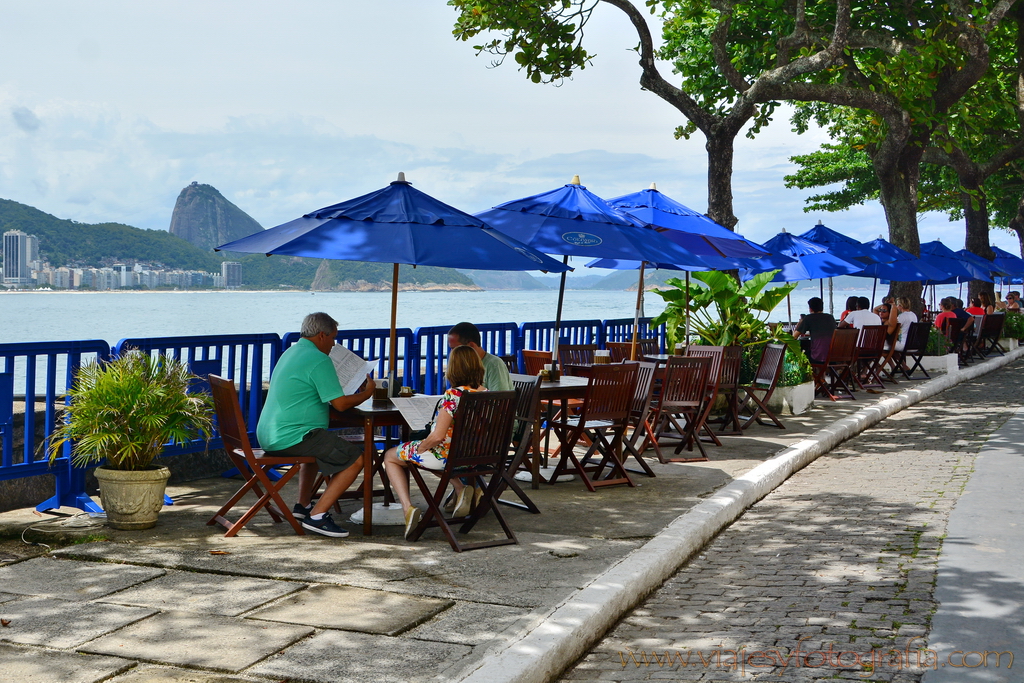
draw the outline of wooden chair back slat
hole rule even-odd
[[[886,336],[886,326],[882,325],[866,325],[860,331],[857,345],[860,357],[865,357],[873,354],[877,356],[881,354],[884,347]]]
[[[590,380],[581,416],[581,421],[602,420],[615,422],[624,421],[628,418],[634,397],[635,386],[639,364],[633,363],[610,365],[596,365],[591,368],[589,374]]]
[[[674,408],[700,406],[705,399],[709,379],[714,367],[714,359],[710,356],[680,356],[670,358],[666,364],[665,375],[661,391],[660,405],[663,412],[667,412]]]
[[[552,352],[540,350],[527,350],[525,349],[521,351],[523,360],[524,369],[524,373],[528,375],[538,375],[546,364],[551,364]]]
[[[511,438],[517,405],[516,391],[484,392],[463,393],[455,414],[451,443],[446,468],[457,468],[486,466],[497,467],[506,457]]]
[[[607,342],[605,346],[610,351],[611,363],[618,363],[623,361],[630,360],[632,344],[631,340],[624,342]],[[645,338],[637,340],[637,350],[636,355],[637,359],[643,358],[645,355],[656,354],[660,351],[660,341],[656,338]]]
[[[777,383],[783,369],[786,346],[780,344],[766,344],[763,350],[756,373],[755,372],[754,384],[767,385],[774,387]]]
[[[589,365],[594,363],[594,352],[598,349],[597,345],[560,345],[558,348],[560,366],[575,365]]]
[[[246,459],[250,460],[253,456],[251,446],[238,399],[237,392],[233,381],[211,374],[207,378],[214,401],[217,424],[218,430],[223,440],[225,450],[242,451]]]
[[[532,423],[536,421],[540,410],[539,390],[540,380],[539,376],[531,375],[509,374],[517,395],[517,405],[515,413],[515,418],[520,421],[524,421]]]
[[[926,322],[920,321],[911,323],[906,333],[904,349],[904,354],[909,356],[920,353],[926,349],[928,341],[931,325]]]
[[[834,331],[831,340],[827,362],[830,365],[834,365],[851,364],[857,359],[857,344],[859,337],[860,331],[854,328],[847,328]]]

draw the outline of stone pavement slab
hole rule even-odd
[[[418,680],[444,680],[444,673],[472,652],[470,647],[459,645],[338,631],[324,631],[255,666],[248,673],[288,680],[314,681],[318,683],[390,683]]]
[[[198,667],[235,673],[311,634],[314,630],[308,627],[181,612],[162,613],[82,646],[80,651],[98,654],[111,654],[156,663]]]
[[[62,652],[26,647],[17,647],[0,644],[0,672],[3,672],[3,681],[13,683],[95,683],[106,680],[113,675],[134,665],[133,661],[111,657],[99,657],[75,653]]]
[[[100,597],[165,574],[163,569],[122,564],[83,562],[56,559],[49,557],[40,557],[0,568],[0,584],[5,592],[26,595],[43,595],[69,600],[88,600]]]
[[[9,623],[0,629],[0,640],[21,644],[43,646],[61,649],[74,648],[88,641],[116,630],[126,625],[152,615],[156,610],[78,601],[70,601],[41,597],[27,597],[0,605],[0,617]]]
[[[425,621],[454,604],[450,601],[342,586],[315,586],[279,601],[268,607],[254,611],[246,618],[378,634],[395,635]]]
[[[940,654],[937,668],[925,672],[924,683],[966,683],[977,681],[1000,683],[1018,683],[1024,676],[1009,667],[1020,668],[1021,662],[1012,662],[1013,657],[1024,658],[1024,517],[1021,513],[1021,501],[1024,488],[1024,408],[990,437],[974,462],[974,470],[950,517],[938,566],[938,577],[935,596],[940,605],[933,619],[928,648]],[[952,651],[961,653],[951,658]]]
[[[144,664],[134,668],[123,674],[111,679],[109,683],[252,683],[252,679],[202,671],[187,670]]]
[[[137,586],[101,598],[102,602],[150,607],[161,609],[235,616],[305,587],[303,583],[205,573],[187,572],[171,570],[162,576]]]
[[[456,604],[425,623],[409,631],[405,635],[409,638],[462,644],[474,646],[500,638],[503,633],[524,627],[531,614],[528,610],[500,605],[470,602]]]

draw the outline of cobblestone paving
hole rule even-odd
[[[937,562],[949,513],[971,473],[975,456],[989,435],[1014,413],[1024,396],[1024,361],[957,387],[894,416],[811,464],[749,510],[620,623],[576,665],[563,674],[562,681],[820,681],[851,680],[905,683],[921,681],[928,653],[921,653],[936,604],[933,599]]]

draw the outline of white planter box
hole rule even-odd
[[[926,372],[930,374],[934,372],[947,373],[954,373],[959,371],[958,357],[956,353],[952,353],[941,356],[923,356],[921,366]]]
[[[1017,349],[1019,345],[1019,341],[1014,338],[999,338],[999,344],[1001,348],[1008,352]]]
[[[768,407],[773,413],[782,414],[799,415],[810,409],[814,402],[814,385],[813,381],[794,386],[777,387],[768,403]]]

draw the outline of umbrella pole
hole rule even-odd
[[[393,389],[395,378],[395,372],[397,357],[397,305],[399,274],[400,265],[396,262],[393,266],[392,299],[391,304],[391,319],[389,343],[389,357],[388,390],[390,395],[396,395]]]
[[[689,342],[690,326],[690,276],[689,271],[685,271],[686,296],[685,297],[685,312],[684,343],[684,347],[688,347]]]
[[[820,278],[822,279],[819,279],[819,294],[820,298],[824,299],[824,278]]]
[[[876,291],[877,282],[877,278],[873,278],[872,294],[871,301],[871,305],[872,309],[874,308],[874,304]]]
[[[792,321],[791,302],[790,295],[791,294],[787,293],[787,324],[792,326]]]
[[[831,276],[829,279],[829,305],[830,315],[834,316],[834,286],[833,279]]]
[[[643,303],[644,280],[645,262],[642,261],[640,266],[638,288],[637,300],[632,333],[632,342],[630,360],[636,360],[636,352],[638,333],[639,320],[641,316],[641,311]]]
[[[560,276],[560,284],[556,312],[556,317],[554,331],[554,337],[551,344],[552,360],[552,368],[557,370],[558,364],[558,348],[560,333],[560,328],[566,279],[566,271],[563,271]],[[568,255],[563,255],[563,264],[567,265],[569,257]]]

